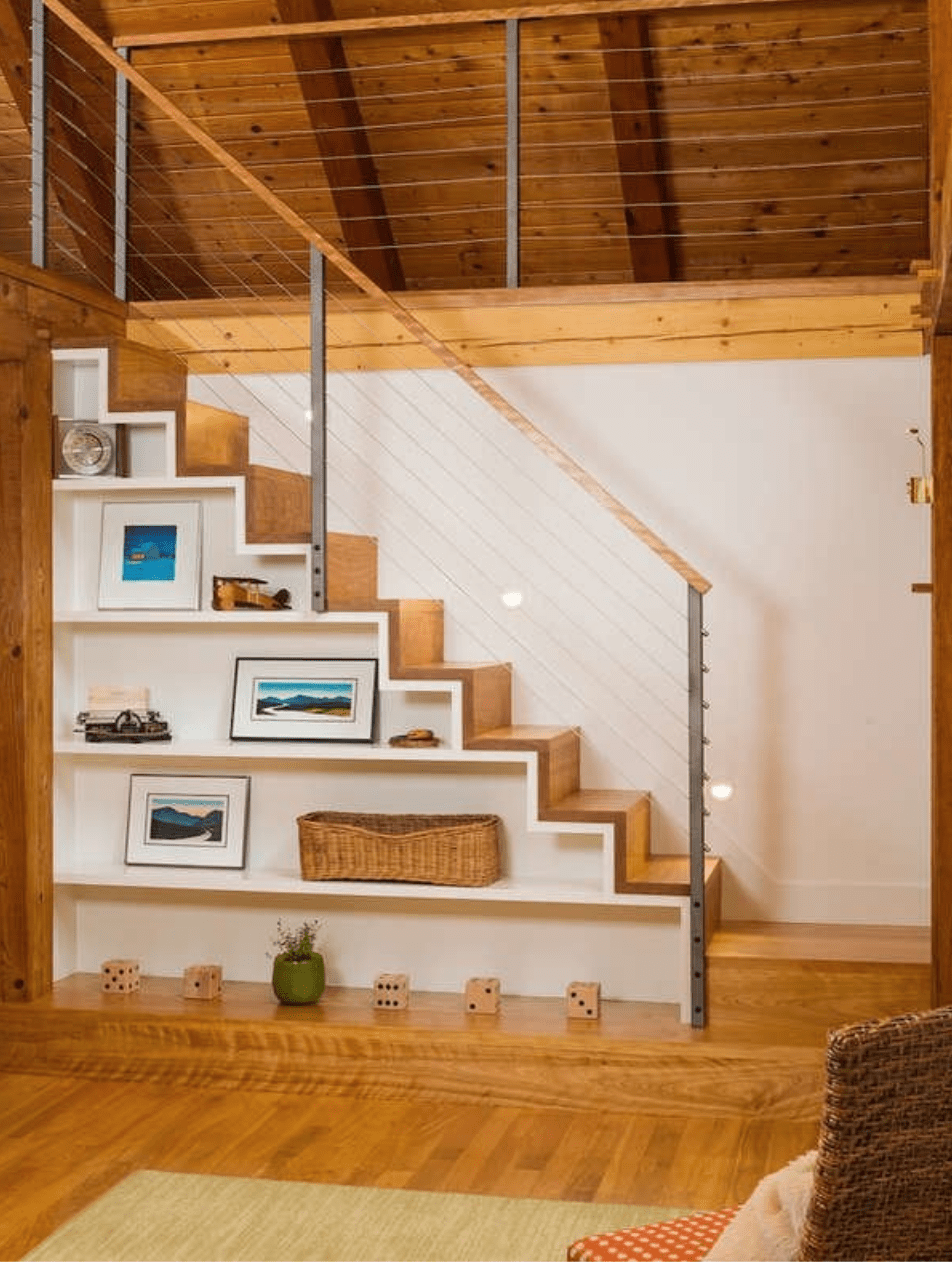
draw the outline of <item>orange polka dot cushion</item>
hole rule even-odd
[[[701,1262],[736,1214],[738,1206],[724,1210],[708,1211],[636,1227],[587,1236],[574,1242],[567,1250],[567,1262]]]

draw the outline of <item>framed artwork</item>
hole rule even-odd
[[[126,501],[103,503],[100,569],[99,609],[197,609],[199,605],[201,534],[201,504],[196,501],[176,501],[160,503]]]
[[[230,737],[240,740],[371,742],[374,735],[378,665],[376,659],[268,658],[238,658],[235,664]]]
[[[129,865],[239,869],[244,868],[250,783],[250,777],[214,777],[145,774],[131,775],[125,861]]]

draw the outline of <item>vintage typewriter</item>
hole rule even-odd
[[[165,741],[172,740],[168,723],[160,717],[159,712],[149,709],[124,709],[120,711],[85,710],[78,712],[74,732],[83,733],[87,742],[118,742],[135,743]]]

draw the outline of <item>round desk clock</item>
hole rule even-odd
[[[114,427],[107,427],[94,422],[79,421],[62,425],[60,436],[60,473],[88,477],[114,473],[116,469],[116,437]]]

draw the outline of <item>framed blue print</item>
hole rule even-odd
[[[196,501],[174,501],[166,503],[128,501],[103,503],[102,517],[99,609],[197,609],[199,605],[201,538],[201,504]]]

